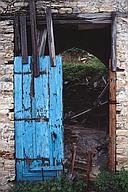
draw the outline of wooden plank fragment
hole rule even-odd
[[[22,62],[23,64],[27,64],[28,62],[28,54],[27,39],[27,30],[26,26],[27,28],[26,23],[26,16],[20,16],[20,25],[21,39],[21,43],[22,57]]]
[[[19,56],[21,54],[21,50],[20,37],[19,24],[19,18],[20,17],[16,16],[14,21],[15,23],[15,31],[14,29],[15,33],[15,37],[14,35],[15,39],[15,56]]]
[[[47,29],[44,29],[43,34],[41,33],[38,34],[38,47],[39,57],[43,56],[44,58],[45,50],[46,43],[47,35]]]
[[[29,0],[30,8],[30,18],[31,30],[32,46],[32,63],[33,73],[35,77],[39,76],[39,71],[38,58],[38,54],[37,39],[37,32],[36,25],[37,27],[36,22],[36,16],[35,1],[33,0]]]
[[[56,66],[56,62],[55,49],[54,38],[53,29],[53,25],[51,12],[51,8],[49,6],[46,10],[46,20],[47,24],[48,38],[49,52],[51,64],[52,67],[55,67]]]
[[[110,137],[109,145],[109,168],[111,171],[115,171],[116,169],[116,72],[113,72],[112,69],[111,61],[110,60],[109,73],[109,139]]]

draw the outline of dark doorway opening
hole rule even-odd
[[[72,165],[74,149],[74,145],[78,145],[87,151],[88,151],[93,153],[92,160],[90,175],[92,180],[100,171],[108,168],[109,154],[108,156],[109,140],[109,87],[108,89],[109,76],[108,72],[109,68],[109,60],[111,56],[111,26],[107,24],[105,25],[100,24],[100,27],[93,24],[90,28],[86,28],[86,24],[71,24],[69,25],[55,25],[55,41],[57,54],[58,53],[62,54],[63,62],[63,70],[64,80],[63,91],[64,125],[64,131],[65,159],[67,159],[67,163],[66,167],[70,173],[72,169]],[[84,161],[84,158],[82,154],[79,154],[77,158],[78,161]],[[101,94],[100,106],[98,99]],[[85,110],[85,113],[81,115],[78,115],[84,112]],[[86,158],[85,159],[85,163],[87,163]],[[80,175],[81,173],[79,170],[78,172]],[[86,69],[87,66],[90,69]]]

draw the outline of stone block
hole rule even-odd
[[[65,13],[70,14],[72,13],[72,8],[60,8],[59,11],[60,14],[67,14]]]

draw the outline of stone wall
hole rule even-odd
[[[0,192],[5,191],[8,187],[7,182],[11,181],[15,179],[15,170],[14,149],[14,121],[13,119],[14,115],[13,111],[14,111],[13,90],[13,51],[14,53],[13,44],[13,25],[12,21],[0,21]]]
[[[1,66],[0,75],[0,191],[6,191],[9,185],[5,185],[9,182],[15,180],[15,165],[14,154],[15,150],[14,143],[14,116],[13,83],[13,61],[14,45],[13,41],[14,37],[13,29],[13,25],[12,21],[7,20],[5,21],[0,21],[0,68]],[[116,130],[117,138],[117,169],[120,169],[122,167],[128,168],[128,28],[127,30],[128,22],[128,18],[118,17],[117,34],[117,65],[119,70],[117,72],[117,132]],[[81,13],[108,12],[115,11],[128,12],[128,0],[57,0],[45,1],[37,0],[37,5],[38,13],[44,13],[45,7],[51,5],[53,13],[60,14],[74,14]],[[7,15],[16,13],[26,12],[28,5],[28,1],[18,0],[0,0],[0,14],[5,14]]]
[[[51,5],[52,8],[54,13],[58,13],[62,14],[67,13],[69,14],[74,13],[82,13],[89,12],[87,13],[98,12],[109,12],[118,10],[119,11],[123,12],[128,11],[128,1],[126,0],[49,0],[36,0],[37,8],[40,13],[44,12],[45,7]],[[1,0],[0,3],[0,13],[9,13],[20,12],[24,10],[25,11],[28,6],[28,1],[30,0]]]
[[[117,68],[118,66],[117,75],[117,116],[116,114],[117,120],[117,129],[116,133],[117,137],[117,152],[116,150],[117,158],[117,169],[119,169],[123,167],[128,169],[128,26],[128,18],[119,17],[117,23],[118,21],[117,28]]]

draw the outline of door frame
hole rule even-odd
[[[53,14],[53,23],[56,24],[60,25],[67,24],[83,24],[87,25],[87,29],[92,23],[94,27],[101,25],[100,24],[100,23],[105,24],[111,24],[111,50],[112,54],[111,55],[111,59],[108,61],[109,65],[109,111],[109,149],[108,166],[109,170],[115,171],[116,169],[116,16],[119,14],[114,12],[107,13],[109,12],[103,13],[89,13],[69,15],[60,16],[55,16],[55,18]],[[38,15],[37,18],[37,24],[40,25],[46,25],[45,17],[40,15]],[[29,18],[28,20],[28,24],[30,24]]]

